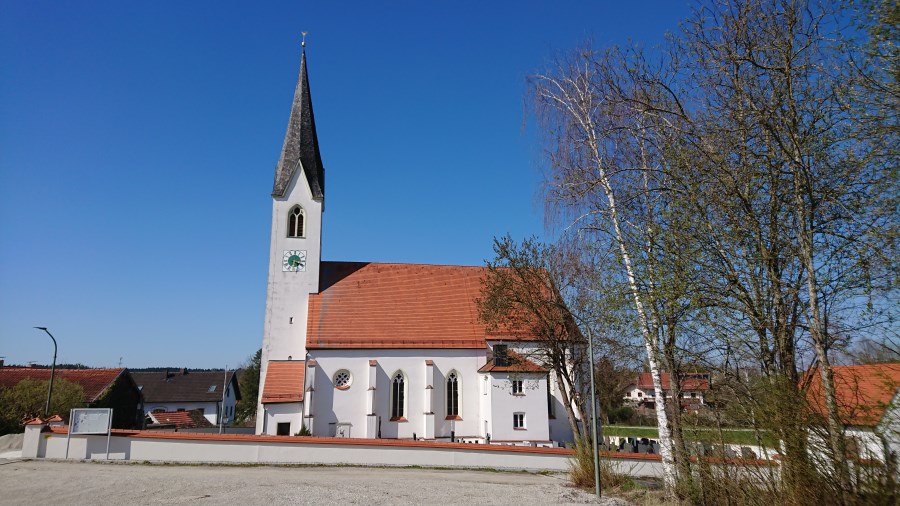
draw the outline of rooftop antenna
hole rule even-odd
[[[305,47],[306,43],[305,44],[305,39],[308,33],[309,32],[304,31],[300,33],[302,34],[302,36],[301,47]]]

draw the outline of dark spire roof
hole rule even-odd
[[[276,167],[272,197],[283,197],[296,171],[302,166],[314,200],[322,201],[324,197],[324,171],[319,150],[307,73],[305,48],[302,52],[299,77],[293,100],[289,122],[280,158]]]

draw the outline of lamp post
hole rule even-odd
[[[590,360],[589,362],[590,366],[591,403],[592,440],[592,449],[594,461],[595,493],[598,499],[601,495],[600,470],[599,465],[598,439],[597,434],[597,417],[596,410],[597,404],[595,388],[593,343],[591,326],[585,325],[588,332],[588,341]]]
[[[52,339],[54,346],[54,351],[53,360],[51,368],[51,373],[46,403],[44,413],[45,417],[49,415],[55,372],[55,364],[57,356],[57,343],[53,335],[49,331],[46,327],[33,327],[36,329],[44,331]]]

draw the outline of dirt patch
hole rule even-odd
[[[118,505],[123,504],[167,504],[208,498],[210,504],[232,504],[272,506],[294,504],[572,504],[596,503],[593,495],[569,486],[565,475],[474,471],[356,467],[216,466],[152,465],[47,461],[32,460],[6,464],[0,473],[0,505],[34,503]],[[629,504],[619,499],[605,498],[600,504],[618,506]]]
[[[0,436],[0,452],[8,450],[22,450],[23,440],[24,434],[19,434],[9,434]]]

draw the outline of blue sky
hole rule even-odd
[[[689,13],[689,0],[652,1],[456,2],[437,1],[341,2],[53,2],[0,0],[0,267],[0,354],[9,363],[50,362],[51,341],[32,326],[48,326],[59,342],[59,361],[98,365],[216,367],[236,366],[262,345],[272,181],[299,67],[300,31],[309,31],[307,51],[311,88],[327,182],[322,259],[480,265],[491,256],[491,238],[508,233],[517,238],[544,233],[543,209],[539,199],[541,154],[526,109],[526,76],[544,67],[553,56],[592,39],[595,46],[636,42],[652,48]]]

